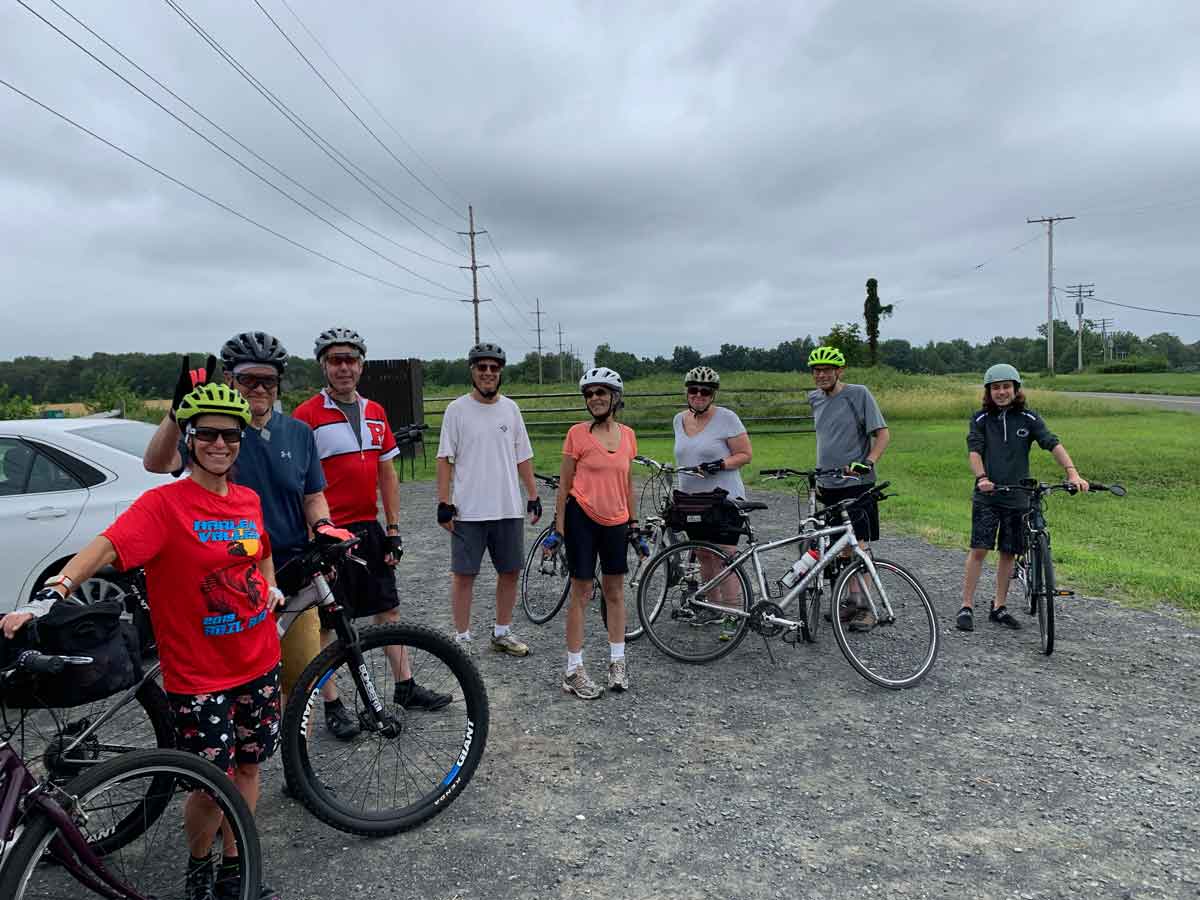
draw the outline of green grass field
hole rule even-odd
[[[1064,586],[1138,605],[1166,602],[1200,612],[1200,573],[1191,556],[1200,542],[1200,481],[1195,475],[1196,416],[1064,397],[1045,391],[1031,391],[1029,404],[1043,414],[1067,447],[1085,478],[1124,484],[1130,493],[1122,499],[1105,493],[1088,496],[1054,495],[1047,512],[1060,579]],[[870,384],[891,427],[892,443],[879,467],[880,478],[892,481],[895,496],[882,506],[884,528],[918,535],[935,544],[967,549],[972,481],[966,461],[966,422],[979,401],[979,388],[963,379],[852,372],[849,380]],[[756,455],[745,476],[750,487],[786,491],[779,482],[762,484],[756,474],[760,468],[810,466],[815,460],[815,439],[812,434],[758,435],[750,429]],[[561,436],[534,439],[536,470],[556,472],[560,458]],[[765,373],[746,377],[746,386],[807,387],[806,379]],[[1034,476],[1055,481],[1062,474],[1048,453],[1035,448],[1031,460]],[[638,442],[641,452],[667,462],[673,458],[671,438],[650,438]],[[628,421],[645,430],[669,430],[670,408],[654,419],[637,414],[634,399]],[[649,379],[629,384],[630,394],[678,388],[671,379]],[[416,478],[432,478],[437,439],[431,435],[427,464],[417,457]],[[736,404],[739,413],[767,411],[778,401],[762,398]],[[570,406],[579,401],[566,399],[521,401],[523,409]],[[578,422],[583,416],[566,412],[554,416]],[[510,393],[530,392],[529,386],[512,386]],[[788,406],[793,415],[807,410]]]
[[[1047,390],[1132,393],[1195,396],[1200,395],[1200,373],[1188,372],[1165,372],[1159,373],[1111,374],[1068,374],[1058,375],[1051,379],[1041,375],[1029,377],[1025,385]]]

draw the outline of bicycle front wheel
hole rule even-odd
[[[78,798],[74,817],[83,838],[93,850],[102,843],[104,835],[147,808],[147,797],[161,813],[155,818],[142,820],[136,839],[101,856],[103,867],[113,881],[109,886],[121,889],[108,895],[183,899],[197,894],[188,885],[190,847],[182,824],[184,805],[200,802],[188,798],[198,793],[220,814],[234,844],[223,850],[237,861],[236,870],[219,869],[223,851],[222,836],[218,833],[205,864],[215,873],[222,871],[233,889],[226,894],[242,900],[256,900],[260,896],[262,856],[253,815],[231,781],[217,767],[199,757],[176,750],[134,751],[89,769],[68,784],[65,792]],[[0,897],[22,900],[45,900],[91,896],[70,872],[76,866],[94,878],[99,876],[71,848],[67,840],[56,840],[60,833],[55,822],[40,809],[28,816],[0,871]]]
[[[714,661],[732,652],[745,636],[749,620],[744,616],[724,615],[724,609],[748,612],[753,595],[750,583],[742,569],[735,570],[709,593],[699,593],[698,588],[728,566],[732,558],[716,545],[702,542],[686,541],[672,546],[653,557],[642,576],[637,598],[639,618],[651,642],[669,656],[682,662],[697,664]]]
[[[920,682],[932,668],[938,652],[939,636],[935,613],[927,592],[913,575],[900,565],[874,557],[873,562],[879,581],[878,586],[862,559],[856,559],[843,570],[834,588],[831,620],[838,645],[854,669],[871,682],[889,689],[909,688]],[[853,604],[858,607],[857,614],[845,622],[838,612],[844,604]]]
[[[358,672],[374,690],[383,707],[382,724],[373,724],[366,713],[371,701],[360,694],[350,670],[358,665],[350,649],[339,640],[330,645],[306,667],[288,701],[283,720],[283,762],[288,785],[316,817],[341,831],[367,836],[391,835],[413,828],[446,808],[468,784],[478,765],[487,739],[489,715],[485,686],[474,664],[450,639],[424,626],[387,625],[362,628],[358,631],[362,662]],[[319,689],[331,679],[337,679],[341,698],[363,730],[348,741],[339,741],[323,724],[309,724],[320,704]],[[406,662],[417,685],[443,698],[419,708],[397,685],[396,669]]]
[[[1040,636],[1040,646],[1043,654],[1051,655],[1054,649],[1055,637],[1055,610],[1056,580],[1047,534],[1039,533],[1036,537],[1036,549],[1034,562],[1039,572],[1036,602]]]
[[[561,609],[569,592],[569,576],[564,542],[552,551],[546,551],[542,543],[550,533],[553,526],[547,526],[538,535],[529,549],[521,580],[521,601],[524,612],[532,623],[540,625],[550,621]]]

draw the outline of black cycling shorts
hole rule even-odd
[[[878,504],[875,498],[871,496],[849,510],[854,532],[859,541],[878,541],[880,534]],[[874,485],[869,484],[835,488],[818,487],[817,496],[821,504],[828,505],[859,496],[872,489]]]
[[[623,575],[628,572],[627,551],[628,526],[624,524],[612,526],[602,525],[589,518],[572,496],[566,502],[565,517],[566,530],[564,534],[569,572],[572,578],[590,580],[595,577],[596,563],[598,557],[601,572],[606,575]]]
[[[342,560],[337,569],[337,576],[331,584],[334,595],[350,619],[374,615],[396,608],[399,604],[395,570],[384,561],[387,555],[386,532],[377,520],[342,525],[361,539],[352,550],[353,555],[365,561],[365,567],[349,559]],[[334,617],[323,607],[318,607],[322,629],[333,629]]]
[[[1025,530],[1023,522],[1024,510],[978,502],[972,502],[971,548],[989,550],[996,548],[1003,553],[1018,555],[1025,551]]]
[[[278,664],[267,673],[242,685],[222,691],[196,695],[167,693],[178,748],[208,760],[232,777],[237,764],[261,764],[273,755],[278,745],[280,718],[280,668]]]

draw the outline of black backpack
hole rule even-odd
[[[0,637],[0,664],[6,665],[30,648],[46,654],[91,657],[93,661],[87,664],[68,664],[58,675],[12,673],[0,687],[0,701],[10,708],[52,708],[77,706],[103,699],[133,686],[142,678],[138,633],[134,626],[121,620],[124,605],[117,599],[86,605],[72,598],[55,603],[46,615],[30,622],[10,640]]]

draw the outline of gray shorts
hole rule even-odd
[[[451,539],[451,573],[465,575],[475,575],[479,573],[485,546],[497,572],[502,574],[520,571],[524,563],[524,521],[520,518],[484,521],[455,521]]]

